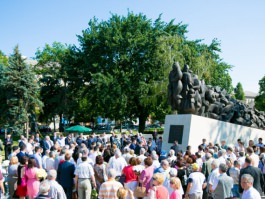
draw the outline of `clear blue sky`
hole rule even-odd
[[[176,23],[181,22],[188,25],[188,39],[204,39],[205,43],[209,44],[214,38],[218,38],[221,42],[221,47],[222,51],[221,56],[224,61],[234,66],[230,74],[233,80],[234,87],[238,82],[242,83],[244,90],[258,92],[259,89],[258,82],[265,74],[265,0],[257,0],[253,1],[245,0],[223,0],[219,1],[207,0],[141,0],[67,0],[60,1],[50,0],[0,0],[0,17],[1,21],[0,40],[0,48],[5,54],[9,55],[12,51],[15,45],[18,44],[23,55],[30,57],[34,57],[37,48],[42,48],[46,43],[51,44],[56,41],[68,44],[78,44],[76,36],[88,27],[87,23],[93,16],[101,20],[106,20],[111,17],[111,13],[115,13],[121,15],[126,15],[129,10],[137,14],[141,12],[151,19],[155,19],[162,13],[162,20],[168,22],[174,18]]]

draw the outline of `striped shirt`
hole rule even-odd
[[[118,199],[117,194],[118,189],[121,187],[123,187],[121,183],[114,180],[110,180],[112,181],[107,181],[103,183],[100,187],[98,198],[99,199]]]

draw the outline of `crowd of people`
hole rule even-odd
[[[204,138],[199,146],[187,146],[186,151],[182,151],[176,140],[168,152],[162,150],[163,139],[154,134],[152,138],[147,139],[140,133],[133,135],[131,131],[129,134],[124,133],[120,137],[113,133],[109,136],[104,133],[99,135],[93,134],[86,136],[82,134],[69,134],[65,137],[56,133],[51,138],[47,136],[42,140],[38,134],[27,139],[21,136],[17,147],[13,145],[12,137],[8,134],[4,141],[5,151],[5,158],[9,160],[9,164],[7,168],[7,179],[0,171],[0,184],[1,194],[5,193],[4,180],[7,180],[9,196],[13,198],[27,198],[31,199],[39,198],[70,199],[74,198],[85,199],[132,199],[136,198],[155,199],[180,199],[184,198],[195,199],[223,199],[227,198],[258,199],[264,194],[265,156],[265,146],[260,137],[256,145],[252,139],[247,143],[243,143],[239,138],[234,146],[227,145],[223,139],[220,144],[208,142]]]

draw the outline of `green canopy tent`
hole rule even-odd
[[[93,130],[90,128],[88,128],[84,126],[78,125],[74,126],[73,126],[66,129],[66,132],[74,132],[83,133],[90,132]]]

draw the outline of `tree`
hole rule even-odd
[[[86,106],[93,114],[120,120],[139,118],[139,130],[143,131],[146,119],[150,114],[161,119],[161,115],[171,112],[166,102],[167,93],[168,75],[172,65],[175,61],[179,61],[182,66],[186,63],[190,64],[192,69],[198,74],[200,78],[204,78],[214,86],[221,82],[227,88],[231,88],[231,79],[228,73],[230,66],[222,62],[217,52],[220,52],[218,40],[214,40],[209,46],[201,43],[201,40],[192,41],[188,41],[185,36],[187,32],[187,25],[180,24],[174,24],[173,20],[168,23],[163,22],[160,15],[153,23],[142,14],[136,15],[130,12],[125,18],[114,14],[109,20],[100,22],[95,18],[89,21],[89,27],[78,36],[81,48],[74,47],[70,53],[72,61],[68,61],[65,68],[72,91],[76,92],[85,99],[80,98],[82,107]],[[80,78],[71,79],[72,74]]]
[[[69,85],[68,76],[64,69],[67,64],[67,56],[69,56],[69,52],[70,46],[64,45],[58,42],[54,42],[51,46],[47,44],[45,46],[42,50],[38,49],[36,53],[36,58],[39,63],[35,66],[35,70],[39,77],[39,82],[41,86],[40,96],[44,104],[43,111],[40,116],[40,120],[45,122],[50,121],[55,118],[56,115],[59,115],[60,119],[60,124],[62,123],[63,117],[69,120],[73,114],[73,105],[77,97],[71,94],[69,90]],[[60,131],[63,131],[62,126],[60,125]]]
[[[0,105],[1,115],[4,119],[1,120],[7,125],[22,134],[24,127],[25,123],[29,122],[28,115],[34,115],[37,108],[41,109],[43,104],[39,99],[39,88],[37,83],[35,74],[31,68],[31,67],[26,64],[19,51],[18,45],[16,46],[13,53],[8,60],[8,65],[1,72],[0,76],[2,77],[0,81],[0,87],[1,93],[0,97],[1,103]]]
[[[0,66],[7,66],[8,64],[8,58],[0,49]]]
[[[241,100],[245,100],[245,96],[243,88],[241,83],[239,82],[236,87],[235,90],[235,95],[236,99]]]
[[[260,85],[259,91],[259,95],[255,97],[255,106],[258,110],[263,111],[265,111],[265,75],[259,82],[259,87]]]

